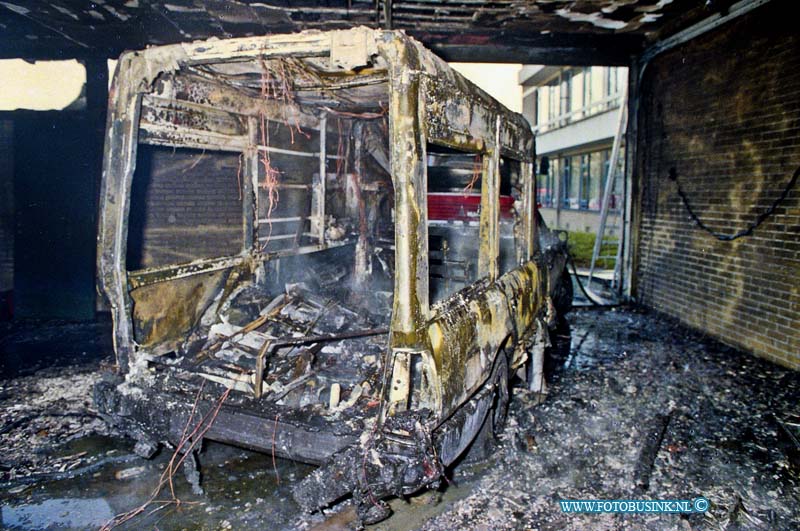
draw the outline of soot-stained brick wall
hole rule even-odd
[[[747,227],[777,199],[800,164],[800,39],[795,18],[789,12],[790,2],[773,2],[656,58],[646,68],[641,87],[641,100],[638,115],[638,150],[635,176],[640,184],[640,218],[635,289],[635,295],[643,304],[672,316],[719,339],[786,366],[800,369],[800,182],[795,186],[777,209],[751,236],[721,242],[699,228],[691,219],[669,175],[673,171],[699,218],[716,232],[730,234]]]

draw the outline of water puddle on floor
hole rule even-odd
[[[85,499],[69,498],[53,498],[36,503],[6,504],[0,505],[0,524],[5,529],[36,530],[87,529],[100,527],[114,516],[113,510],[107,501],[102,498],[89,498]]]
[[[313,467],[286,460],[272,460],[271,456],[220,444],[208,443],[200,455],[204,495],[193,495],[181,469],[174,476],[174,499],[168,486],[135,518],[115,529],[121,530],[156,529],[163,531],[186,529],[279,529],[289,524],[299,513],[300,509],[291,498],[290,486],[311,471]],[[117,515],[135,509],[150,500],[172,453],[163,449],[151,461],[135,457],[123,462],[112,461],[77,477],[48,481],[27,485],[21,482],[0,492],[0,528],[18,531],[48,530],[63,531],[98,529]],[[73,441],[59,450],[58,454],[81,450],[100,458],[130,454],[132,443],[120,439],[87,437]]]

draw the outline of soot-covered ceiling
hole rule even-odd
[[[336,29],[358,25],[406,30],[448,60],[514,62],[556,64],[623,64],[647,45],[718,12],[726,11],[734,0],[457,0],[36,0],[0,0],[0,57],[20,57],[32,59],[115,57],[127,49],[214,37],[224,38],[299,31],[309,29]]]

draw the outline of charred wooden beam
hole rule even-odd
[[[657,454],[662,444],[666,431],[671,419],[671,413],[664,415],[657,415],[648,427],[645,433],[645,441],[639,453],[634,472],[635,490],[636,494],[642,494],[648,490],[651,476]]]

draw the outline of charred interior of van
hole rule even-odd
[[[277,76],[288,69],[279,59],[246,74],[239,65],[236,89],[257,98],[260,83],[269,101],[290,101],[319,116],[319,128],[257,116],[252,143],[239,153],[218,150],[212,146],[186,148],[178,137],[166,138],[157,134],[160,118],[146,104],[134,177],[128,238],[129,278],[141,282],[132,291],[135,340],[143,357],[167,370],[222,383],[244,393],[293,406],[319,404],[335,409],[353,397],[375,390],[377,362],[391,311],[393,275],[392,183],[386,168],[370,154],[376,151],[381,162],[387,160],[387,119],[380,106],[387,92],[375,93],[371,84],[368,98],[375,97],[375,105],[354,103],[360,94],[338,103],[336,110],[296,91],[290,100],[279,91],[290,82]],[[255,272],[233,267],[181,278],[152,278],[173,264],[234,258],[244,252],[244,229],[251,233],[253,250],[265,259]],[[243,179],[250,179],[255,216],[252,228],[243,226]],[[163,106],[185,105],[177,95]],[[176,315],[176,301],[188,306]],[[245,170],[245,157],[256,159]],[[184,81],[208,85],[204,79]]]
[[[140,454],[151,455],[161,442],[171,444],[189,468],[204,438],[323,466],[299,483],[293,495],[305,509],[315,510],[352,493],[363,521],[375,521],[387,515],[383,497],[406,494],[440,482],[445,468],[463,454],[489,418],[503,420],[498,398],[510,375],[541,358],[550,311],[547,273],[538,266],[532,174],[533,138],[526,120],[504,108],[402,32],[360,29],[190,43],[132,52],[120,57],[111,92],[98,241],[99,281],[112,309],[118,372],[96,387],[97,410],[136,440]]]
[[[191,393],[204,379],[232,389],[229,404],[259,398],[283,407],[324,415],[348,409],[360,398],[377,398],[380,355],[386,344],[394,281],[393,187],[388,165],[387,75],[385,70],[345,76],[322,59],[278,58],[191,67],[157,78],[153,90],[142,98],[136,166],[132,184],[127,259],[137,361],[130,360],[173,388],[181,381]]]

